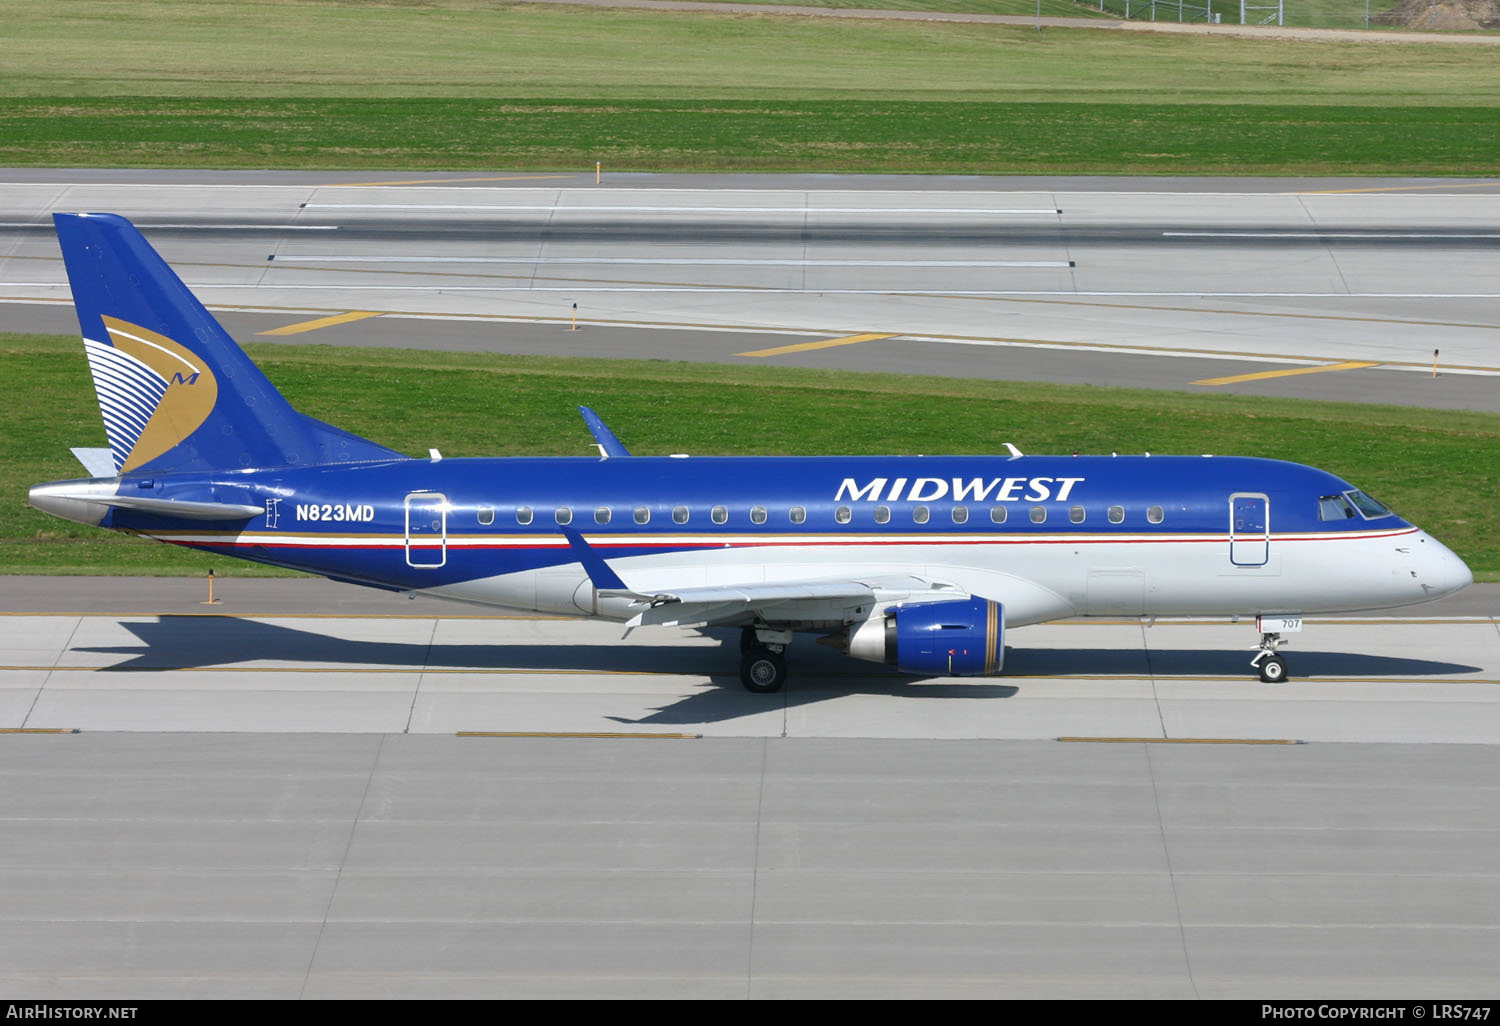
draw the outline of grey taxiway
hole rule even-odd
[[[240,580],[227,577],[208,606],[205,581],[0,581],[0,727],[0,763],[0,990],[30,997],[829,997],[1489,997],[1500,949],[1500,602],[1490,586],[1428,608],[1316,620],[1287,649],[1294,682],[1263,686],[1249,672],[1254,625],[1195,621],[1061,623],[1011,633],[1005,677],[951,682],[890,675],[809,644],[784,695],[748,696],[733,681],[732,645],[710,632],[636,632],[578,621],[516,617],[312,581]],[[7,330],[74,331],[46,211],[101,208],[132,216],[241,339],[395,345],[719,360],[1249,391],[1493,410],[1500,190],[1495,182],[741,179],[380,176],[0,171],[0,319]]]

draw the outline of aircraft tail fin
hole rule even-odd
[[[54,219],[116,473],[232,470],[306,465],[369,459],[405,458],[402,454],[322,424],[295,411],[127,219],[110,213],[58,214]]]

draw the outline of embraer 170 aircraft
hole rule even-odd
[[[582,409],[600,454],[585,458],[414,459],[300,414],[290,406],[128,221],[111,214],[54,214],[110,448],[75,450],[92,477],[32,487],[31,504],[63,518],[359,584],[530,611],[601,617],[641,625],[741,627],[741,680],[751,692],[775,692],[786,682],[784,651],[797,631],[822,634],[850,655],[921,675],[995,674],[1002,668],[1006,629],[1072,616],[1256,615],[1262,639],[1251,664],[1267,682],[1287,679],[1280,638],[1306,614],[1402,606],[1452,594],[1472,582],[1468,567],[1442,544],[1341,479],[1311,467],[1275,460],[1194,456],[1080,457],[1000,456],[709,458],[632,456],[591,410]]]

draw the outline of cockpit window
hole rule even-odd
[[[1352,518],[1356,516],[1356,511],[1349,501],[1342,495],[1327,495],[1319,498],[1319,521],[1338,521]]]
[[[1367,520],[1393,515],[1392,511],[1385,507],[1380,503],[1359,490],[1353,490],[1344,494]]]

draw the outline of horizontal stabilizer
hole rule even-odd
[[[111,448],[101,448],[72,447],[70,450],[83,466],[90,476],[96,478],[108,478],[116,475],[116,469]]]
[[[190,519],[218,520],[237,519],[247,519],[264,514],[265,508],[246,504],[166,499],[136,496],[116,496],[106,500],[98,500],[109,506]]]
[[[109,509],[122,509],[181,519],[219,521],[246,520],[265,513],[264,507],[245,504],[197,500],[174,499],[161,497],[118,493],[120,482],[113,479],[54,482],[31,487],[28,500],[32,506],[63,518],[89,524],[98,524]]]

